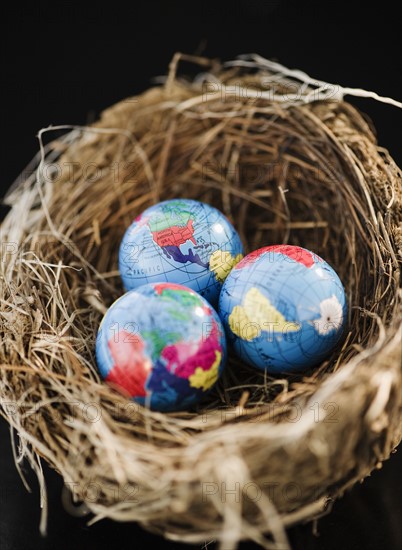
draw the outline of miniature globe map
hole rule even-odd
[[[185,285],[204,296],[210,303],[217,304],[221,286],[231,269],[243,256],[243,247],[237,232],[225,216],[218,210],[204,203],[187,199],[175,199],[159,203],[149,208],[136,218],[124,235],[119,252],[119,267],[124,286],[128,291],[143,284],[153,282],[170,282]]]
[[[135,401],[156,410],[163,411],[181,410],[193,405],[203,398],[214,385],[223,370],[226,356],[226,344],[224,331],[217,313],[201,296],[184,286],[168,283],[151,283],[126,293],[112,304],[106,313],[99,328],[96,344],[96,359],[101,376],[104,380]]]
[[[303,248],[287,245],[277,245],[262,248],[251,253],[235,266],[223,285],[219,302],[219,312],[227,333],[228,341],[232,343],[237,354],[246,362],[255,367],[274,373],[286,373],[301,371],[322,361],[340,340],[345,323],[347,310],[345,294],[341,281],[333,269],[320,257]]]

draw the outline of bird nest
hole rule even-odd
[[[377,144],[373,124],[343,97],[345,93],[364,93],[322,83],[256,56],[246,56],[228,64],[176,55],[162,84],[110,107],[91,127],[58,127],[39,132],[41,149],[36,162],[11,189],[5,200],[12,207],[1,225],[2,247],[0,302],[0,410],[19,437],[18,447],[12,437],[18,469],[24,456],[37,473],[42,488],[43,512],[41,528],[45,532],[46,504],[41,458],[58,471],[76,498],[84,501],[91,514],[90,523],[106,517],[121,521],[134,521],[171,539],[190,542],[218,539],[226,550],[235,547],[240,539],[251,539],[266,548],[287,548],[286,526],[327,513],[330,502],[385,461],[401,439],[401,294],[399,274],[402,251],[402,173],[385,149]],[[210,398],[196,409],[163,415],[134,404],[102,382],[96,367],[94,351],[96,333],[104,311],[123,291],[117,267],[117,250],[126,228],[141,211],[155,202],[176,197],[196,198],[220,209],[232,220],[248,251],[270,244],[289,243],[313,250],[334,266],[345,286],[349,307],[348,326],[343,344],[319,366],[295,377],[276,377],[251,369],[230,353],[226,371]],[[179,76],[178,65],[182,59],[198,63],[203,71],[190,79]],[[44,143],[50,131],[57,132],[51,142]]]

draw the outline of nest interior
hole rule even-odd
[[[11,209],[1,226],[2,248],[0,303],[0,386],[1,412],[20,436],[18,454],[27,458],[44,486],[40,463],[42,457],[55,468],[94,514],[92,521],[107,517],[123,521],[135,520],[165,536],[190,542],[217,539],[230,549],[241,539],[250,538],[265,547],[287,545],[285,526],[325,513],[329,502],[384,461],[401,439],[401,314],[402,200],[401,172],[385,149],[378,146],[372,123],[349,103],[332,97],[305,99],[314,89],[257,63],[223,67],[213,60],[196,60],[207,71],[192,81],[178,76],[176,55],[165,83],[110,107],[91,128],[77,128],[45,145],[37,167],[6,196]],[[123,292],[117,267],[117,252],[123,233],[134,217],[154,202],[175,197],[195,198],[218,207],[234,222],[248,251],[270,244],[291,243],[316,251],[334,267],[345,285],[349,306],[348,330],[343,344],[319,367],[295,378],[272,378],[250,368],[231,355],[224,376],[209,400],[198,410],[166,415],[149,411],[130,402],[100,381],[93,356],[96,333],[104,311]]]

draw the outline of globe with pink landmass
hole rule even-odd
[[[100,374],[105,381],[127,397],[141,404],[160,411],[174,411],[192,407],[205,397],[214,386],[224,367],[226,355],[226,344],[224,332],[218,315],[205,299],[190,289],[173,283],[151,283],[126,293],[109,308],[100,326],[96,343],[96,358]]]

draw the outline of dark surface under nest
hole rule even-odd
[[[378,147],[371,122],[337,94],[320,95],[312,85],[257,62],[223,68],[217,62],[198,60],[208,71],[191,82],[177,77],[177,56],[165,84],[110,107],[92,128],[77,128],[46,146],[36,175],[14,187],[6,199],[13,207],[0,229],[8,250],[1,265],[0,312],[0,393],[3,414],[20,434],[19,454],[27,457],[43,485],[38,456],[44,457],[68,481],[83,485],[95,480],[102,488],[94,502],[87,503],[97,520],[105,516],[124,521],[134,520],[169,537],[191,542],[219,539],[226,550],[247,537],[268,548],[273,540],[277,547],[287,548],[284,526],[321,514],[333,499],[387,458],[401,439],[401,294],[399,274],[402,254],[402,174],[385,149]],[[180,196],[199,199],[220,208],[234,223],[249,251],[268,244],[291,243],[311,249],[334,266],[345,286],[349,304],[349,323],[345,341],[320,367],[293,379],[270,378],[232,358],[215,393],[199,410],[173,414],[152,413],[130,402],[99,381],[94,359],[94,340],[104,310],[123,292],[117,270],[117,250],[124,231],[136,215],[156,201]],[[240,487],[240,499],[224,499],[225,487]],[[121,495],[133,486],[139,490],[135,503]],[[291,496],[285,492],[294,483]]]

